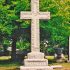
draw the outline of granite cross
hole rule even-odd
[[[34,52],[39,52],[40,50],[40,39],[39,34],[40,36],[39,25],[39,19],[50,19],[50,12],[39,12],[39,0],[31,0],[31,12],[27,11],[28,12],[23,12],[23,10],[20,14],[20,19],[31,19],[31,51]]]

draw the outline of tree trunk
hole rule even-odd
[[[15,61],[16,59],[16,41],[18,41],[14,38],[13,37],[12,46],[12,50],[11,55],[11,59]]]

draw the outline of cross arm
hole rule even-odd
[[[31,12],[20,12],[20,19],[32,19],[32,15]]]
[[[39,12],[39,18],[42,19],[50,19],[50,12]]]

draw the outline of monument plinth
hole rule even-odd
[[[48,66],[48,60],[46,59],[44,59],[44,53],[41,53],[40,50],[40,38],[39,34],[40,36],[39,23],[39,19],[50,19],[50,12],[39,12],[39,0],[31,0],[31,12],[21,12],[20,17],[20,19],[31,19],[31,53],[28,53],[28,58],[24,60],[24,66],[22,66],[21,65],[20,70],[53,70],[53,68]]]
[[[23,67],[22,65],[21,70],[53,70],[52,67],[46,66],[40,66],[34,67],[36,66],[32,67]]]

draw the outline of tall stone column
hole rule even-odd
[[[36,19],[32,20],[31,27],[31,52],[40,52],[40,39],[39,34],[40,36],[39,25],[39,19],[34,20]]]

